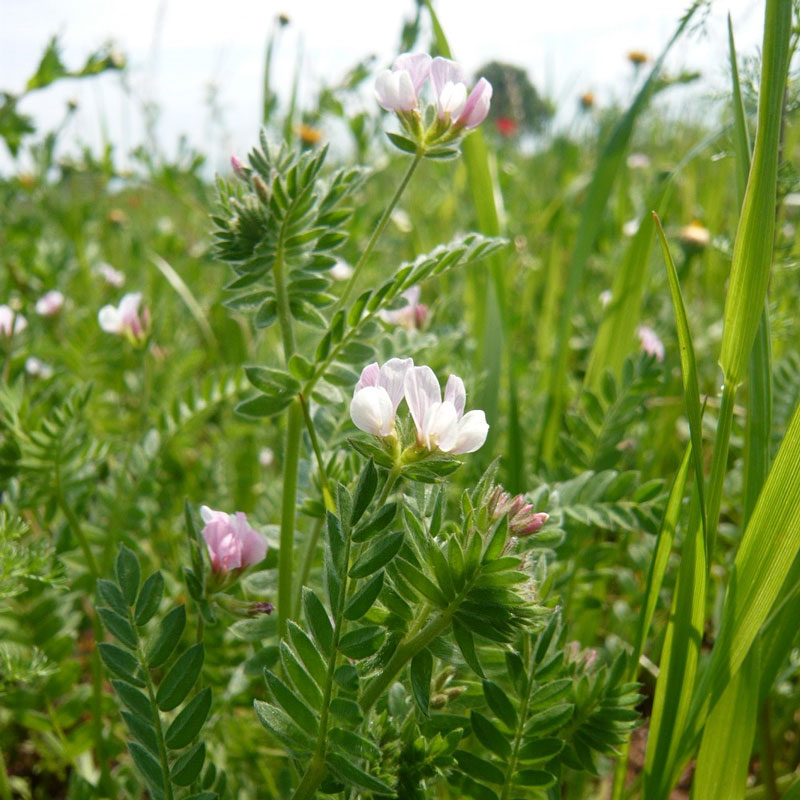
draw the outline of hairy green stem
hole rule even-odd
[[[297,788],[292,796],[292,800],[309,800],[315,796],[316,790],[325,776],[325,757],[327,741],[329,710],[333,689],[339,643],[346,623],[344,611],[347,594],[352,534],[349,524],[347,524],[343,560],[344,568],[341,586],[334,611],[334,628],[324,687],[320,713],[319,730],[314,754]]]
[[[359,702],[363,712],[366,714],[389,687],[394,679],[401,670],[414,656],[425,648],[436,638],[447,630],[455,613],[470,587],[467,587],[438,614],[416,633],[412,630],[404,641],[400,643],[383,670],[368,683]]]
[[[295,520],[299,457],[303,420],[301,404],[299,400],[295,400],[289,408],[283,471],[283,489],[280,527],[278,577],[278,631],[281,638],[286,635],[287,623],[292,611]]]
[[[324,517],[320,517],[315,523],[305,544],[305,548],[301,564],[299,579],[295,588],[293,611],[294,615],[298,615],[302,598],[302,587],[308,583],[309,577],[317,547],[321,530],[324,523]]]
[[[165,800],[174,800],[168,757],[159,710],[156,700],[156,695],[153,683],[141,645],[141,640],[137,639],[137,653],[138,659],[143,668],[145,679],[156,731],[159,754],[159,758],[164,784]],[[129,612],[129,621],[134,624]]]
[[[349,298],[360,276],[362,270],[387,224],[393,211],[400,199],[416,169],[424,155],[424,150],[416,153],[394,194],[385,209],[366,245],[343,292],[334,309],[334,313],[344,306]]]
[[[296,350],[296,343],[292,320],[286,276],[285,272],[286,266],[281,238],[281,243],[278,248],[273,266],[273,272],[277,305],[277,313],[285,357],[287,363]]]
[[[391,469],[389,474],[376,504],[380,508],[386,501],[390,493],[400,476],[401,470],[396,466]]]
[[[518,716],[518,723],[515,733],[511,756],[509,760],[502,792],[500,800],[508,800],[513,786],[513,776],[517,766],[517,760],[528,715],[530,699],[532,695],[535,683],[533,671],[533,664],[529,662],[528,669],[528,680],[524,699],[519,709]]]
[[[12,800],[11,790],[5,763],[5,759],[1,749],[0,752],[0,800]]]
[[[736,386],[727,381],[723,387],[721,404],[715,439],[707,499],[706,563],[709,570],[711,567],[719,519],[724,480],[727,470],[727,461],[731,429],[736,393]]]
[[[309,411],[308,404],[304,395],[301,392],[298,396],[301,404],[306,427],[317,460],[323,497],[324,504],[327,511],[336,512],[336,507],[335,502],[330,487],[314,423]]]

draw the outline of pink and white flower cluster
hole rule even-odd
[[[27,327],[28,323],[24,316],[18,313],[7,304],[2,304],[0,307],[0,335],[4,337],[11,337],[12,335],[21,333]]]
[[[98,319],[101,328],[108,333],[124,336],[137,344],[142,343],[148,336],[150,325],[150,316],[149,309],[145,308],[140,314],[139,308],[142,298],[142,293],[128,293],[123,296],[118,307],[107,305],[99,310]]]
[[[432,452],[437,451],[454,454],[470,453],[479,449],[485,442],[489,428],[483,411],[475,410],[464,413],[466,402],[466,392],[463,381],[454,374],[448,377],[443,399],[438,379],[428,366],[414,366],[412,359],[393,358],[381,366],[374,362],[363,369],[350,405],[351,419],[360,430],[382,438],[396,434],[395,420],[399,404],[405,399],[416,427],[417,446]]]
[[[224,573],[244,568],[258,563],[266,557],[268,544],[265,536],[249,526],[246,515],[242,512],[230,514],[202,506],[200,512],[205,525],[201,532],[208,548],[212,569],[216,573]]]
[[[433,89],[435,109],[438,119],[446,124],[452,123],[456,128],[474,129],[483,122],[488,114],[492,93],[491,84],[482,76],[470,92],[468,88],[466,74],[461,66],[452,60],[440,57],[433,59],[426,53],[405,53],[396,59],[391,70],[383,70],[376,79],[375,92],[378,102],[385,110],[403,114],[420,110],[420,92],[429,78]]]

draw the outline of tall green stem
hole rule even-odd
[[[332,696],[339,644],[345,624],[344,611],[347,594],[352,534],[349,524],[344,523],[345,545],[343,558],[344,570],[342,574],[342,583],[334,612],[334,628],[324,687],[320,714],[319,729],[315,750],[312,759],[291,799],[294,800],[309,800],[315,796],[316,790],[325,776],[325,755],[327,743],[327,730],[330,702]]]
[[[436,638],[447,630],[457,609],[471,586],[468,586],[443,610],[432,619],[429,623],[400,643],[384,669],[369,682],[359,702],[363,712],[368,712],[389,687],[402,668],[418,653],[426,647]]]
[[[360,276],[362,270],[390,218],[391,214],[399,201],[417,167],[424,156],[424,152],[418,152],[414,157],[390,201],[384,211],[367,243],[341,296],[335,307],[334,312],[345,306]]]
[[[0,800],[12,800],[10,785],[5,764],[5,760],[2,751],[0,751]]]
[[[707,504],[706,560],[707,568],[711,567],[719,519],[724,480],[727,469],[727,461],[732,420],[735,402],[736,388],[734,384],[726,382],[723,388],[720,412],[717,425],[712,461]]]
[[[160,715],[156,699],[156,695],[149,669],[141,646],[141,642],[137,640],[137,653],[140,664],[142,664],[156,732],[161,770],[164,783],[165,800],[174,800],[174,796],[171,779],[167,752]]]
[[[279,548],[278,601],[278,629],[280,637],[285,636],[292,609],[294,554],[294,541],[298,468],[303,420],[303,415],[300,400],[295,400],[289,408],[283,469],[283,491],[281,509]]]
[[[273,266],[273,272],[277,305],[277,313],[285,357],[287,363],[296,350],[296,343],[293,326],[285,271],[286,267],[281,237],[281,243],[278,248]]]
[[[317,460],[324,503],[326,510],[335,513],[336,509],[335,503],[328,479],[315,427],[308,406],[305,396],[301,392],[298,396],[301,404],[306,427]]]

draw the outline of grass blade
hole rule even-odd
[[[706,513],[703,486],[704,480],[702,450],[702,416],[696,360],[685,306],[676,270],[660,220],[654,211],[653,215],[666,265],[670,290],[675,314],[680,353],[686,410],[689,423],[698,495],[701,526],[705,537],[706,521]]]
[[[727,382],[736,385],[743,380],[766,295],[772,258],[780,135],[785,85],[788,71],[791,29],[792,0],[768,0],[766,6],[762,68],[755,147],[734,246],[729,290],[726,298],[722,347],[720,361]]]
[[[699,4],[695,3],[685,15],[630,106],[613,130],[601,154],[590,184],[582,210],[577,236],[568,267],[555,338],[555,350],[551,359],[552,365],[547,383],[547,401],[539,446],[538,461],[548,463],[553,459],[561,423],[560,419],[565,400],[566,377],[573,306],[582,281],[586,265],[604,221],[606,207],[614,184],[631,138],[636,120],[645,108],[656,86],[656,80],[666,56],[685,29]]]

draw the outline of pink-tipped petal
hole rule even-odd
[[[383,387],[368,386],[356,392],[350,404],[350,412],[351,418],[356,427],[365,432],[377,436],[387,436],[394,432],[394,410],[391,399]]]
[[[380,369],[377,362],[373,362],[362,369],[361,375],[355,387],[354,394],[360,390],[368,386],[378,386],[380,377]]]
[[[455,84],[460,83],[466,85],[466,76],[461,66],[452,60],[441,57],[437,57],[432,61],[430,73],[435,95],[438,98],[445,85],[449,82]]]
[[[448,452],[456,445],[458,429],[458,418],[455,407],[449,402],[438,402],[430,404],[426,412],[423,424],[423,439],[426,446],[429,450],[439,449],[444,452]]]
[[[265,558],[267,551],[267,541],[265,536],[249,526],[246,516],[243,512],[236,512],[235,517],[234,528],[241,544],[241,566],[248,566],[256,564]]]
[[[404,396],[404,381],[406,372],[413,367],[413,359],[409,358],[405,359],[393,358],[385,363],[380,369],[379,385],[385,389],[391,400],[394,414],[398,407]]]
[[[393,65],[393,71],[403,70],[407,71],[412,81],[416,93],[418,94],[420,89],[430,75],[432,59],[427,53],[408,53],[398,56]]]
[[[451,451],[454,454],[470,453],[479,449],[485,442],[488,434],[489,426],[486,421],[485,414],[482,410],[473,410],[464,415],[458,422],[457,438],[454,446]]]
[[[466,393],[464,384],[462,379],[455,375],[450,375],[445,388],[444,399],[452,403],[456,410],[459,419],[463,416],[466,400]]]
[[[423,437],[423,425],[428,408],[434,403],[441,403],[441,390],[437,379],[430,367],[423,366],[421,367],[413,367],[406,372],[404,382],[404,389],[405,397],[419,436]]]
[[[475,128],[485,120],[489,111],[492,94],[492,85],[484,78],[480,78],[476,86],[472,89],[456,124],[461,125],[471,130]]]

